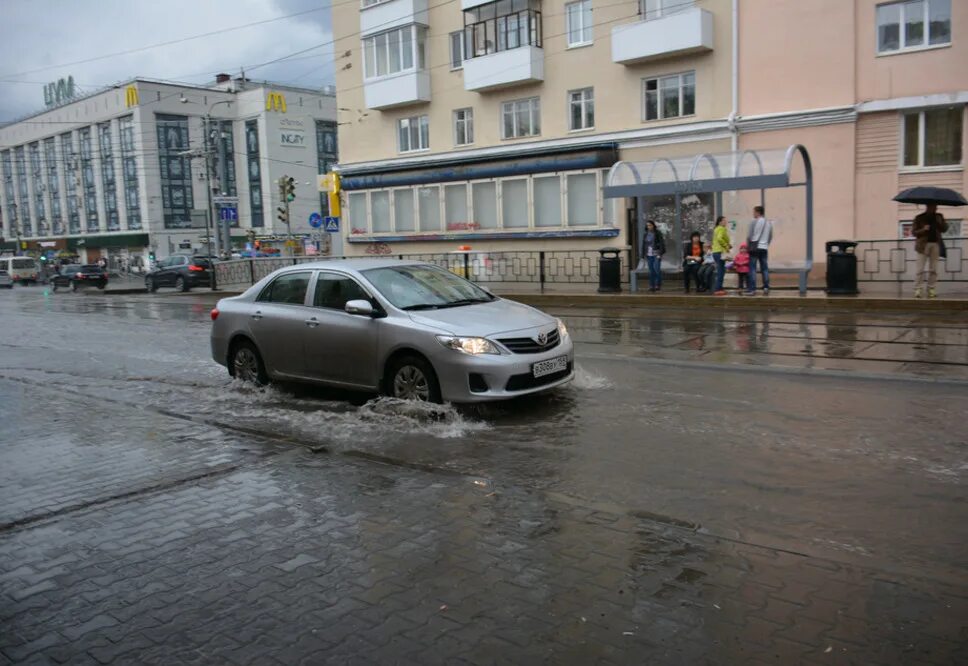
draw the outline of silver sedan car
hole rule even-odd
[[[212,313],[211,347],[214,360],[227,367],[231,376],[259,383],[275,380],[296,380],[377,392],[404,399],[467,403],[511,398],[560,386],[574,379],[574,348],[563,322],[531,307],[498,297],[447,270],[429,264],[381,259],[361,259],[307,263],[280,269],[257,283],[240,296],[220,300]]]

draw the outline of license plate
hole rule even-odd
[[[547,360],[535,363],[532,367],[533,375],[536,378],[562,371],[567,370],[568,360],[567,356],[562,356]]]

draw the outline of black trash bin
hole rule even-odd
[[[845,240],[826,241],[826,255],[827,259],[826,272],[826,293],[834,295],[855,295],[859,293],[857,286],[857,258],[855,252],[857,242]]]
[[[599,249],[600,256],[599,265],[599,293],[617,293],[621,292],[621,261],[620,257],[621,249],[610,247]]]

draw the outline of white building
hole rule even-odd
[[[310,233],[309,216],[314,213],[326,214],[325,201],[318,193],[316,177],[336,161],[336,107],[333,93],[218,76],[215,83],[206,87],[137,78],[0,127],[0,218],[4,252],[19,247],[30,252],[52,249],[75,251],[87,262],[105,255],[112,263],[123,256],[137,266],[150,251],[160,258],[177,251],[202,250],[207,246],[206,217],[209,213],[208,182],[213,194],[239,198],[232,233],[233,246],[242,247],[251,228],[259,238],[281,242],[291,233],[298,238]],[[290,229],[276,218],[281,197],[278,182],[284,176],[295,178],[295,199],[290,205]],[[205,116],[209,116],[211,172],[206,176]]]

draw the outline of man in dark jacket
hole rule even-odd
[[[942,234],[948,229],[948,225],[943,216],[938,212],[936,204],[928,204],[924,212],[915,217],[913,225],[913,234],[916,240],[915,247],[917,254],[915,298],[920,298],[922,294],[922,289],[925,279],[925,273],[927,273],[927,292],[928,298],[936,298],[937,267],[942,241]]]
[[[685,292],[689,294],[691,280],[696,282],[697,291],[703,291],[703,286],[700,282],[699,277],[699,270],[703,262],[705,251],[699,232],[692,232],[689,243],[684,246],[683,257],[683,269]]]

